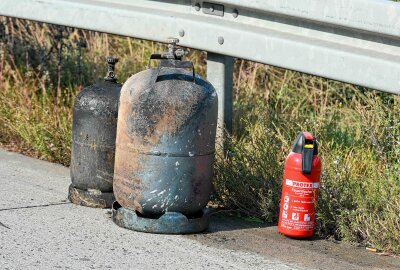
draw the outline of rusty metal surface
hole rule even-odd
[[[102,192],[98,190],[91,189],[87,190],[82,190],[75,187],[71,184],[68,190],[68,199],[73,203],[78,205],[90,207],[95,208],[110,208],[115,199],[112,192]]]
[[[82,190],[95,189],[105,192],[112,192],[112,186],[114,165],[115,145],[116,129],[118,110],[118,102],[121,86],[113,82],[100,82],[100,83],[87,87],[78,95],[74,105],[72,139],[72,151],[70,168],[72,184],[76,187]]]
[[[123,207],[134,210],[146,216],[158,215],[172,211],[181,213],[189,216],[202,210],[208,201],[212,190],[212,171],[214,159],[216,126],[218,105],[215,91],[211,84],[197,76],[194,85],[191,73],[178,69],[166,68],[160,70],[157,82],[153,84],[158,69],[150,69],[134,75],[125,83],[121,91],[116,146],[116,150],[114,174],[114,191],[116,199]]]
[[[137,231],[154,233],[165,234],[187,234],[201,232],[207,229],[210,221],[210,211],[206,208],[199,213],[198,217],[189,218],[178,212],[167,212],[156,218],[144,218],[137,214],[136,211],[121,207],[116,201],[112,207],[112,219],[118,226]]]

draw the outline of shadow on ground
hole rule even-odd
[[[392,256],[384,256],[369,252],[363,247],[359,247],[346,243],[321,239],[317,237],[304,240],[299,240],[286,237],[278,233],[277,226],[268,224],[261,224],[247,221],[241,218],[226,214],[214,213],[211,218],[211,222],[208,230],[200,234],[196,234],[185,236],[191,239],[195,240],[207,245],[234,250],[239,250],[253,252],[266,257],[272,257],[290,264],[301,265],[308,268],[317,269],[400,269],[400,258]]]

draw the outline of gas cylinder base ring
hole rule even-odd
[[[79,189],[75,187],[71,184],[69,187],[68,198],[72,203],[83,206],[95,208],[111,208],[112,203],[115,199],[112,192],[108,193],[103,192],[96,190],[85,190]]]
[[[118,226],[137,231],[150,233],[165,234],[188,234],[201,232],[207,229],[210,221],[210,212],[208,208],[203,208],[201,217],[193,218],[189,218],[178,212],[167,212],[157,218],[149,218],[138,215],[135,210],[128,209],[120,206],[118,202],[114,202],[112,209],[112,219]]]

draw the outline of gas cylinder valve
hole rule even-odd
[[[171,60],[182,60],[182,57],[187,53],[181,48],[177,47],[177,43],[179,43],[179,39],[177,38],[169,38],[167,39],[168,47],[168,51],[160,54],[153,54],[151,55],[149,60],[148,67],[150,67],[150,62],[152,59]]]
[[[178,48],[177,45],[179,43],[179,39],[177,38],[169,38],[167,39],[168,45],[168,52],[166,52],[162,53],[162,58],[169,59],[181,60],[184,55],[185,55],[185,51],[181,48]]]
[[[106,61],[107,65],[107,76],[104,78],[106,81],[115,82],[117,81],[115,74],[115,66],[118,61],[119,61],[118,58],[112,57],[107,57]]]

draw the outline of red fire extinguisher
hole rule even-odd
[[[290,237],[301,238],[313,237],[315,226],[315,209],[320,185],[321,161],[318,155],[318,147],[316,139],[310,132],[301,132],[294,142],[292,151],[286,159],[282,186],[282,190],[278,228],[279,232]]]

